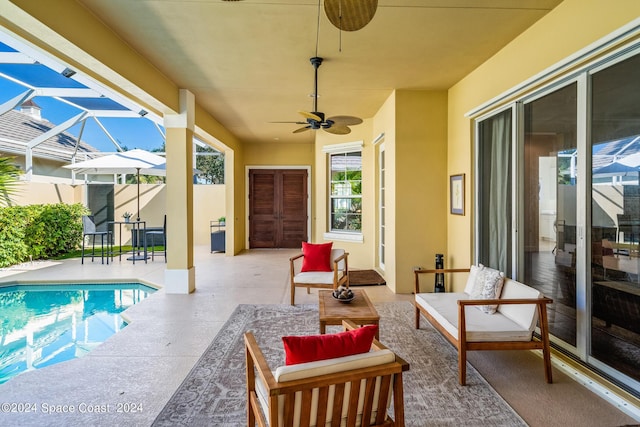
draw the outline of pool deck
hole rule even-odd
[[[250,250],[233,257],[220,253],[210,253],[208,247],[200,246],[195,249],[196,291],[188,295],[168,295],[161,289],[125,312],[131,323],[84,357],[22,374],[0,386],[0,426],[150,426],[154,420],[229,317],[238,304],[289,304],[288,258],[299,250]],[[27,264],[10,269],[0,270],[0,283],[44,281],[136,281],[164,286],[166,265],[160,257],[154,262],[117,261],[108,265],[86,259],[83,266],[78,258],[57,262]],[[571,411],[582,414],[582,425],[616,425],[631,424],[634,420],[567,377],[563,380],[554,373],[554,384],[549,388],[541,381],[532,381],[528,388],[537,398],[550,414]],[[513,391],[513,377],[508,377],[506,387],[496,389],[532,425],[550,425],[548,421],[536,422],[537,414],[527,418],[524,413],[532,406],[528,397],[510,401],[508,392]],[[412,294],[396,295],[385,286],[368,286],[366,291],[373,304],[385,301],[413,301]],[[317,304],[317,290],[310,293],[296,291],[296,303]],[[492,369],[486,369],[482,374],[491,381]],[[532,369],[538,378],[539,360]],[[497,375],[517,369],[499,369]],[[493,368],[493,359],[489,359],[489,365]]]
[[[253,250],[234,257],[219,253],[210,253],[207,247],[198,247],[195,253],[196,291],[189,295],[167,295],[162,289],[124,312],[130,324],[84,357],[22,374],[0,386],[0,403],[30,404],[38,412],[24,413],[0,413],[0,425],[53,425],[57,426],[92,425],[146,426],[150,425],[231,314],[238,304],[289,304],[288,259],[299,250]],[[35,262],[0,271],[0,283],[50,281],[137,281],[163,286],[166,265],[161,257],[152,262],[117,261],[108,265],[86,259],[83,266],[78,259],[44,263]],[[369,292],[373,301],[410,299],[410,295],[396,296],[386,287],[379,286]],[[303,291],[296,294],[296,303],[317,303],[317,293],[307,294]],[[105,412],[91,413],[77,413],[89,409]],[[117,412],[116,409],[130,409],[135,412]],[[63,413],[72,408],[76,413]]]

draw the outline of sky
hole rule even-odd
[[[129,149],[139,148],[149,151],[160,148],[163,142],[162,136],[155,126],[150,120],[143,118],[98,118],[121,147]],[[81,111],[65,103],[50,97],[35,97],[31,99],[41,108],[41,114],[43,118],[57,125],[80,113]],[[93,119],[87,119],[83,133],[82,140],[101,151],[113,152],[118,150]],[[24,92],[26,88],[0,76],[0,104]],[[77,124],[66,131],[77,137],[82,124]]]

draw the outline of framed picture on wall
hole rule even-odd
[[[465,174],[458,174],[456,175],[450,175],[450,210],[451,214],[460,215],[465,215]]]

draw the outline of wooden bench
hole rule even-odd
[[[466,385],[466,352],[478,350],[542,350],[543,354],[545,377],[547,383],[552,383],[552,372],[548,332],[547,305],[553,302],[538,291],[512,279],[505,279],[500,299],[470,299],[470,292],[450,293],[420,293],[420,276],[425,274],[470,272],[470,269],[438,269],[434,270],[415,270],[415,327],[419,330],[421,313],[449,341],[458,349],[459,384]],[[488,314],[471,306],[499,304],[495,314]],[[540,338],[536,339],[533,333],[538,323]],[[469,282],[465,290],[469,290]]]

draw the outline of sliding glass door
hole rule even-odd
[[[539,290],[555,301],[548,309],[549,325],[553,343],[622,384],[640,392],[640,234],[640,77],[640,46],[608,59],[603,59],[548,87],[533,91],[505,108],[476,121],[476,262],[500,269],[508,275]]]
[[[576,237],[577,223],[576,212],[578,176],[577,123],[577,92],[575,83],[524,104],[523,171],[522,187],[523,199],[522,215],[523,220],[520,228],[522,270],[519,275],[523,281],[555,301],[549,308],[549,327],[552,334],[572,346],[576,346],[576,276],[577,244]]]
[[[636,380],[640,380],[640,246],[640,78],[640,54],[605,68],[592,74],[591,143],[592,154],[591,201],[591,296],[591,343],[590,354],[595,359]]]

